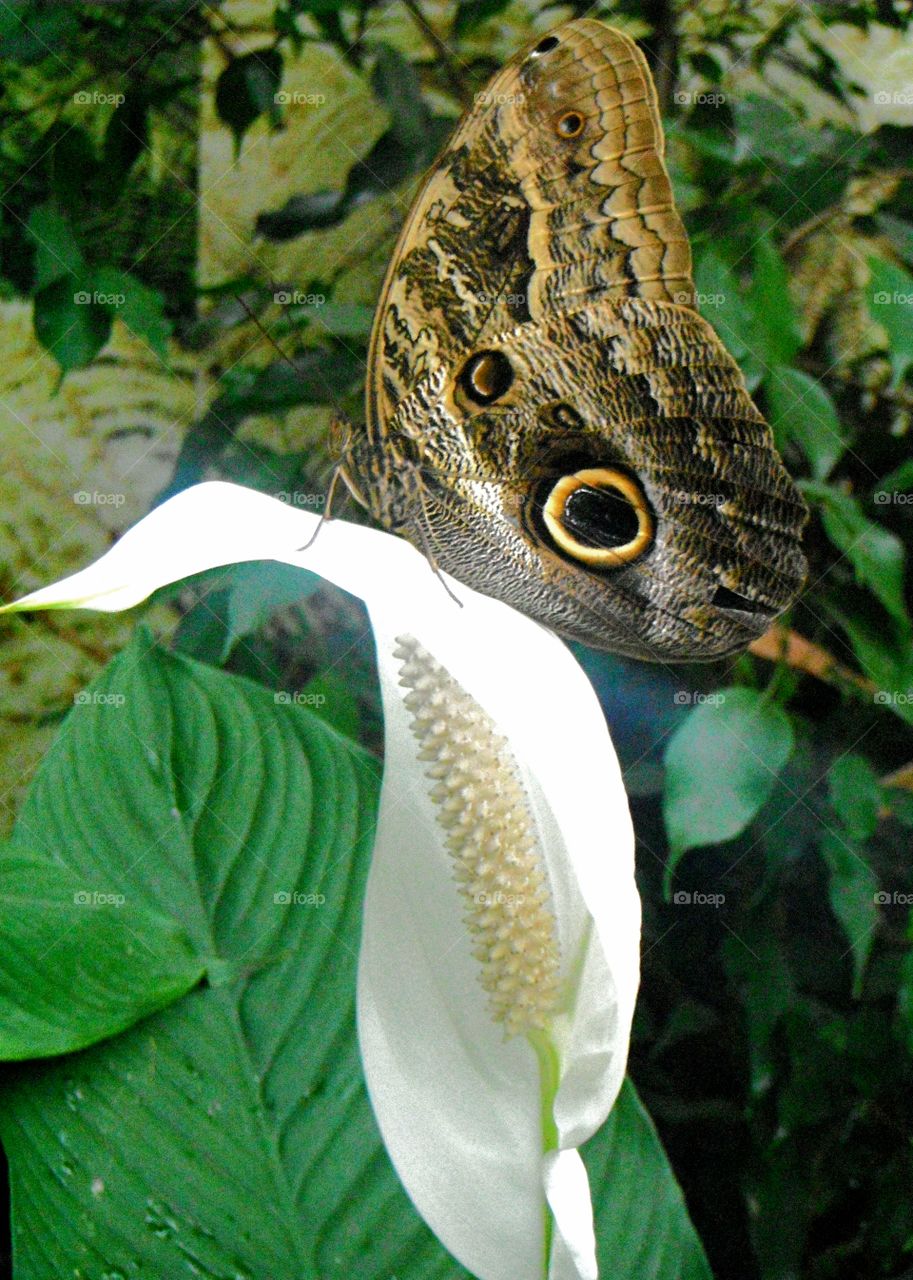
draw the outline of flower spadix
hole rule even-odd
[[[307,568],[366,601],[375,635],[385,722],[385,762],[374,854],[365,895],[357,999],[360,1047],[371,1101],[389,1154],[413,1203],[445,1246],[480,1280],[572,1280],[597,1276],[590,1189],[578,1148],[607,1117],[623,1080],[637,983],[640,915],[633,874],[633,837],[620,773],[599,705],[580,667],[557,637],[512,609],[448,579],[452,599],[419,553],[399,538],[340,521],[326,522],[311,546],[318,518],[236,485],[210,483],[187,490],[155,510],[88,569],[20,600],[13,608],[127,608],[163,585],[206,569],[243,560],[273,559]]]

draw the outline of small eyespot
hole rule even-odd
[[[567,111],[555,120],[555,131],[561,138],[572,139],[580,135],[583,130],[585,122],[584,118],[578,111]]]
[[[543,38],[533,49],[531,56],[539,56],[555,48],[559,42],[557,36],[550,35]]]
[[[545,406],[538,413],[539,420],[546,426],[556,429],[569,432],[582,430],[584,425],[583,419],[576,409],[566,402],[559,401]]]
[[[654,518],[640,485],[628,474],[609,467],[582,469],[550,483],[541,511],[543,524],[555,547],[566,555],[589,567],[607,569],[622,567],[639,558],[653,545],[655,534]]]
[[[514,375],[512,367],[507,357],[500,351],[489,350],[475,353],[465,364],[458,377],[458,382],[467,398],[475,404],[485,406],[492,404],[506,394],[512,384]]]

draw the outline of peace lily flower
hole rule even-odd
[[[336,520],[325,523],[311,546],[318,518],[234,484],[207,483],[185,491],[153,511],[89,568],[7,607],[127,609],[156,588],[209,568],[247,560],[272,559],[306,567],[366,601],[375,634],[385,722],[385,763],[374,854],[366,888],[357,993],[359,1042],[371,1101],[389,1154],[413,1203],[446,1248],[480,1280],[592,1280],[598,1275],[588,1175],[577,1149],[607,1117],[623,1080],[638,977],[640,910],[633,874],[633,837],[620,772],[597,700],[578,664],[556,636],[509,607],[449,579],[453,600],[416,550],[392,535]]]

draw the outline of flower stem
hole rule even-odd
[[[560,1064],[557,1049],[550,1035],[544,1031],[528,1031],[527,1038],[537,1057],[539,1067],[542,1144],[543,1154],[558,1148],[558,1132],[554,1117],[554,1102],[560,1079]],[[546,1204],[544,1217],[543,1262],[543,1276],[547,1277],[548,1273],[554,1224],[550,1210]]]

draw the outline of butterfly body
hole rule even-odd
[[[343,475],[377,520],[419,545],[441,567],[476,589],[497,596],[564,634],[601,648],[648,659],[709,658],[745,647],[795,597],[805,573],[799,538],[806,510],[774,450],[769,430],[748,395],[740,371],[714,332],[695,310],[688,240],[674,205],[662,158],[662,134],[650,72],[633,41],[596,21],[570,22],[506,65],[465,118],[416,198],[388,272],[372,336],[365,428],[351,435],[342,460]]]

